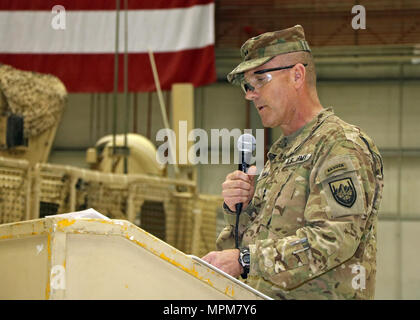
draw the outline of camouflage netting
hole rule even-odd
[[[127,220],[127,202],[128,190],[127,185],[120,183],[105,183],[100,181],[96,181],[80,179],[76,187],[77,192],[76,211],[92,208],[112,219],[122,219]]]
[[[39,175],[34,176],[35,180],[34,185],[36,189],[33,194],[34,197],[36,192],[40,192],[36,195],[39,196],[39,213],[33,213],[33,218],[43,217],[60,213],[70,212],[69,196],[71,185],[70,176],[64,172],[57,172],[44,170],[40,170]]]
[[[29,163],[25,160],[13,160],[0,157],[0,224],[21,221],[28,219],[29,209],[29,199],[28,194],[30,186],[29,168]]]
[[[24,117],[24,134],[26,138],[38,135],[56,124],[59,120],[64,108],[67,96],[67,92],[65,87],[61,81],[56,77],[51,75],[19,70],[7,65],[0,65],[0,91],[6,99],[7,111]]]

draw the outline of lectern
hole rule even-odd
[[[208,265],[196,257],[187,255],[150,234],[133,224],[125,220],[98,219],[84,218],[75,219],[53,216],[46,218],[0,225],[0,299],[164,299],[186,299],[191,300],[212,299],[269,299],[268,297],[224,273]]]

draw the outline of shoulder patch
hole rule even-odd
[[[339,204],[348,208],[352,207],[356,201],[357,195],[356,189],[351,178],[347,177],[342,179],[336,180],[329,182],[329,186],[332,194],[334,198]]]
[[[325,175],[327,176],[337,171],[341,170],[345,170],[347,169],[347,165],[343,162],[342,162],[331,166],[325,170]]]
[[[329,159],[320,165],[316,179],[317,183],[327,180],[331,180],[330,181],[336,177],[344,175],[349,172],[358,171],[360,168],[358,161],[352,161],[352,158],[348,155],[338,155]],[[356,182],[353,180],[354,184]]]

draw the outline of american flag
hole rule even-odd
[[[52,74],[61,79],[69,92],[112,92],[114,87],[114,66],[116,22],[116,0],[0,0],[0,63],[9,64],[16,68]],[[141,92],[154,91],[155,87],[148,51],[153,51],[162,90],[169,90],[173,83],[187,82],[193,83],[196,87],[214,82],[216,78],[214,46],[214,0],[128,0],[128,90]],[[124,28],[125,23],[124,0],[120,0],[119,33],[119,91],[123,91]],[[62,6],[57,9],[56,5]]]

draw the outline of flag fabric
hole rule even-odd
[[[16,68],[55,75],[63,82],[69,92],[112,92],[114,88],[114,71],[116,23],[116,0],[1,0],[0,5],[0,63],[9,64]],[[162,90],[169,90],[173,83],[190,82],[196,87],[214,82],[216,78],[214,44],[214,0],[128,0],[126,16],[124,10],[124,0],[120,0],[119,31],[119,92],[124,89],[123,74],[125,39],[124,26],[127,15],[128,82],[128,91],[146,92],[156,90],[148,52],[153,52]]]

